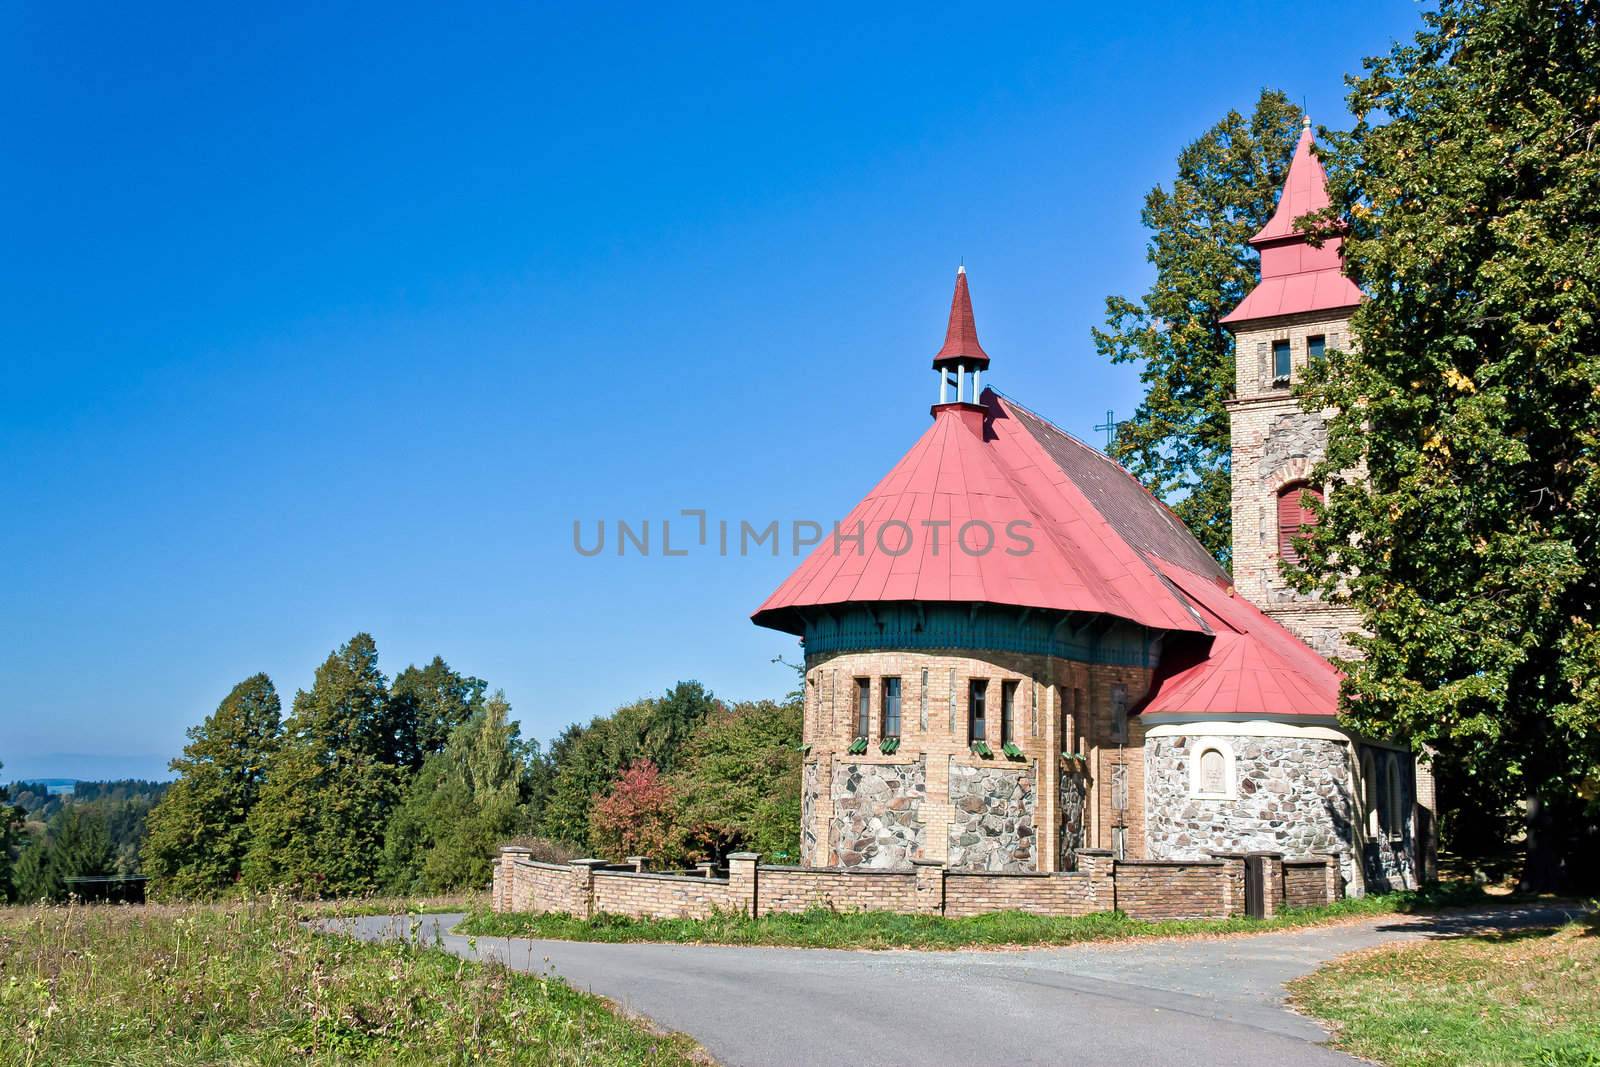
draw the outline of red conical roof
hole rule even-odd
[[[933,359],[935,369],[945,364],[961,363],[969,367],[987,368],[990,359],[978,341],[966,274],[963,265],[958,270],[944,345]]]
[[[1307,235],[1296,227],[1295,220],[1330,206],[1325,169],[1312,151],[1313,137],[1307,118],[1296,147],[1278,204],[1270,220],[1249,242],[1261,251],[1260,284],[1231,312],[1219,321],[1231,325],[1250,320],[1357,306],[1363,296],[1357,286],[1342,272],[1341,237],[1325,239],[1320,248],[1310,245]]]

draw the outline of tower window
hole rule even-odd
[[[1323,495],[1306,482],[1298,481],[1285,486],[1279,491],[1277,499],[1278,543],[1280,557],[1290,562],[1298,562],[1300,558],[1293,545],[1294,538],[1300,535],[1303,528],[1315,525],[1316,517],[1311,505],[1310,500],[1321,502]]]
[[[1128,734],[1128,692],[1125,686],[1118,684],[1112,686],[1110,691],[1112,739],[1118,742],[1126,742]]]
[[[986,740],[986,702],[987,680],[971,680],[969,684],[969,742]]]
[[[1307,338],[1307,355],[1309,360],[1320,360],[1324,358],[1326,347],[1324,335],[1315,335]]]
[[[1291,353],[1290,342],[1286,339],[1274,341],[1272,347],[1273,385],[1281,385],[1289,383],[1291,373]]]
[[[870,737],[870,680],[865,678],[855,679],[857,694],[857,725],[856,734],[860,737]]]
[[[900,736],[901,728],[901,679],[896,676],[882,679],[882,699],[883,703],[882,734],[883,738],[896,738]]]
[[[1002,745],[1013,743],[1015,738],[1015,704],[1016,692],[1018,683],[1014,681],[1004,681],[1002,685],[1001,741]]]

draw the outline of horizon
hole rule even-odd
[[[0,183],[19,211],[5,268],[13,371],[0,425],[0,483],[17,516],[0,538],[17,571],[0,596],[11,654],[0,665],[0,780],[170,778],[167,763],[237,681],[264,669],[290,707],[326,655],[360,630],[374,634],[386,677],[435,656],[505,692],[525,735],[546,743],[563,728],[693,678],[727,701],[782,696],[797,641],[748,620],[802,556],[584,556],[573,548],[573,523],[677,519],[684,509],[750,522],[840,519],[923,432],[956,264],[965,263],[992,383],[1091,445],[1108,408],[1126,417],[1141,398],[1137,367],[1104,365],[1088,342],[1107,295],[1139,295],[1151,280],[1139,210],[1149,188],[1170,183],[1178,150],[1266,87],[1282,88],[1327,127],[1348,125],[1341,77],[1415,28],[1416,6],[1394,2],[1308,12],[1261,4],[1157,5],[1107,16],[1043,7],[967,19],[961,12],[884,12],[865,24],[837,11],[634,13],[624,22],[561,9],[444,12],[401,6],[383,17],[234,10],[205,17],[43,9],[14,14],[6,74],[21,153]],[[1194,42],[1226,34],[1228,63]]]

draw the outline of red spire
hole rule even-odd
[[[1271,220],[1249,240],[1260,252],[1260,284],[1220,322],[1232,326],[1243,322],[1300,313],[1338,310],[1357,306],[1363,297],[1358,287],[1344,275],[1340,236],[1327,237],[1319,247],[1312,247],[1306,234],[1295,227],[1295,219],[1323,210],[1330,205],[1324,168],[1312,152],[1313,137],[1307,116],[1290,164],[1283,191]]]
[[[987,368],[990,359],[978,341],[965,268],[961,266],[958,270],[944,346],[933,359],[934,368],[960,363],[970,368]]]
[[[1310,120],[1307,115],[1290,164],[1282,194],[1272,218],[1250,241],[1253,246],[1271,241],[1301,235],[1295,226],[1295,219],[1328,208],[1330,201],[1326,187],[1327,178],[1324,168],[1312,151],[1313,138]]]

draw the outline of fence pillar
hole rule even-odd
[[[1079,849],[1075,852],[1078,859],[1077,870],[1089,880],[1092,911],[1114,911],[1117,907],[1115,880],[1115,863],[1112,851],[1108,849]]]
[[[1324,853],[1325,867],[1324,873],[1325,883],[1325,903],[1334,903],[1344,896],[1343,864],[1343,854],[1340,850],[1334,849]]]
[[[595,894],[594,887],[595,871],[606,866],[606,860],[593,858],[583,858],[570,861],[573,883],[573,913],[576,918],[587,920],[595,915]]]
[[[633,866],[633,870],[637,873],[644,873],[649,857],[636,855],[625,857],[626,861]]]
[[[531,856],[531,849],[520,846],[501,846],[494,872],[494,881],[492,899],[492,909],[498,912],[514,911],[517,880],[515,865],[517,860]]]
[[[1245,891],[1245,853],[1239,852],[1213,851],[1208,854],[1214,859],[1222,861],[1224,865],[1224,882],[1222,902],[1222,915],[1226,918],[1244,915],[1246,910]]]
[[[696,861],[695,868],[700,877],[710,878],[714,877],[717,865],[714,860]]]
[[[918,914],[943,915],[945,908],[945,879],[946,869],[943,861],[927,859],[914,859],[913,863],[915,875],[915,885]]]
[[[753,918],[759,916],[758,871],[759,852],[738,852],[728,854],[729,882],[729,892],[734,906]]]

